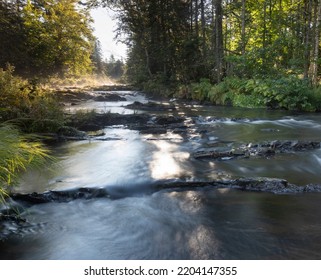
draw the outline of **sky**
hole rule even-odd
[[[97,37],[101,44],[103,57],[108,59],[112,54],[117,59],[126,59],[126,55],[127,49],[126,45],[122,44],[123,43],[118,43],[114,40],[115,34],[114,30],[116,29],[116,21],[117,20],[113,19],[114,13],[106,8],[99,8],[91,10],[91,14],[94,20],[93,29],[94,27],[94,35]]]

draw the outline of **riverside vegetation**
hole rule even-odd
[[[35,166],[43,164],[46,160],[50,158],[49,151],[41,142],[38,136],[30,133],[49,131],[55,131],[63,122],[62,112],[58,104],[53,97],[49,93],[21,78],[13,75],[13,68],[10,67],[6,70],[0,69],[0,133],[0,191],[1,201],[4,202],[9,193],[9,188],[17,182],[18,175],[21,171],[25,171],[29,166]]]
[[[124,80],[142,90],[169,97],[185,98],[217,105],[281,109],[317,112],[321,111],[321,89],[319,85],[319,65],[321,1],[269,1],[263,0],[221,1],[192,0],[186,1],[124,1],[92,0],[85,3],[74,0],[32,1],[0,1],[0,38],[2,43],[0,49],[0,111],[1,133],[7,137],[0,139],[2,157],[1,170],[1,190],[4,195],[4,187],[12,183],[11,179],[18,171],[26,168],[28,164],[46,158],[47,151],[34,136],[24,136],[31,133],[55,133],[61,130],[68,130],[66,117],[54,93],[40,88],[38,80],[47,81],[54,77],[63,80],[86,75],[110,75]],[[93,35],[91,24],[90,8],[103,5],[116,11],[118,22],[117,33],[129,47],[126,65],[112,56],[108,61],[103,61],[100,42]],[[18,144],[20,153],[18,157],[12,152]],[[126,79],[122,76],[126,68]]]
[[[63,94],[71,94],[63,91],[61,95],[46,85],[41,85],[36,82],[30,81],[14,74],[14,67],[9,65],[6,69],[0,69],[0,173],[0,204],[5,202],[10,194],[10,188],[16,184],[20,173],[27,170],[30,167],[42,167],[48,160],[52,161],[53,159],[50,155],[50,150],[43,142],[47,140],[55,139],[59,136],[67,137],[74,139],[84,138],[84,134],[72,126],[80,127],[83,122],[88,123],[96,114],[94,111],[90,112],[77,111],[73,117],[64,113],[63,106],[60,102]],[[77,92],[70,96],[80,96],[81,94]],[[61,79],[54,81],[62,83]],[[87,97],[84,92],[82,96]],[[86,78],[81,78],[82,82]]]
[[[321,87],[314,88],[310,87],[308,81],[292,76],[277,78],[262,78],[244,79],[236,77],[228,77],[218,84],[212,85],[209,79],[203,79],[198,83],[193,83],[188,86],[181,86],[178,91],[177,96],[189,98],[203,102],[209,102],[216,105],[226,105],[251,108],[266,108],[318,112],[321,110]]]

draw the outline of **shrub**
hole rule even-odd
[[[321,87],[317,87],[317,88],[312,89],[309,91],[307,93],[308,102],[311,104],[311,110],[309,111],[315,111],[320,112],[321,110]]]
[[[311,89],[309,86],[307,81],[298,78],[294,76],[289,76],[285,77],[281,77],[277,79],[271,79],[261,80],[260,83],[263,84],[266,89],[262,94],[264,96],[266,105],[270,107],[278,108],[282,108],[292,110],[298,110],[309,111],[313,110],[313,106],[308,99],[308,93]]]
[[[7,70],[0,69],[0,100],[1,116],[4,120],[18,117],[27,112],[30,105],[30,101],[29,96],[30,91],[28,88],[28,82],[18,77],[13,76],[14,67],[8,66]]]
[[[199,83],[193,83],[192,86],[192,98],[201,101],[208,100],[209,98],[209,94],[211,90],[212,86],[209,79],[201,79]]]
[[[220,83],[215,85],[211,85],[208,79],[201,80],[201,82],[192,84],[192,98],[198,100],[203,101],[207,100],[217,105],[229,105],[252,108],[263,108],[261,107],[279,108],[291,110],[312,111],[321,111],[321,88],[314,89],[309,86],[308,82],[295,76],[283,76],[275,78],[245,79],[234,77],[229,77],[225,79]]]
[[[176,82],[167,77],[162,73],[159,73],[154,75],[149,79],[148,80],[141,83],[143,91],[152,95],[159,96],[168,97],[173,95],[175,91],[174,89],[176,86]]]
[[[40,88],[37,84],[28,82],[28,81],[13,75],[14,69],[12,66],[8,66],[7,70],[0,69],[0,121],[15,120],[16,125],[21,123],[26,124],[22,127],[28,132],[42,132],[55,131],[63,124],[64,120],[62,110],[52,94]]]

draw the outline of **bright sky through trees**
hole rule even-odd
[[[127,48],[126,45],[118,42],[118,44],[114,38],[115,37],[116,21],[117,20],[113,20],[114,15],[112,11],[108,10],[105,8],[92,9],[91,14],[94,20],[93,26],[94,28],[94,34],[98,39],[101,43],[102,51],[104,58],[109,58],[111,54],[117,59],[127,58],[126,57]]]

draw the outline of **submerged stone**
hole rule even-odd
[[[171,104],[164,104],[153,102],[143,103],[136,101],[135,102],[126,106],[126,108],[136,110],[155,111],[171,111],[176,110],[176,109],[175,105]]]
[[[116,94],[109,94],[111,93],[107,94],[107,93],[105,94],[101,94],[95,97],[94,98],[95,101],[102,102],[113,102],[122,101],[126,101],[128,100],[124,97],[120,96]]]
[[[198,150],[194,152],[193,157],[197,159],[211,159],[220,160],[226,157],[230,157],[234,159],[239,158],[260,157],[264,157],[268,158],[277,154],[283,153],[300,152],[317,149],[321,148],[320,147],[320,141],[283,141],[275,140],[275,141],[259,143],[255,144],[244,144],[237,147],[229,148],[231,147],[221,147],[203,148]],[[209,143],[207,146],[211,146]]]

